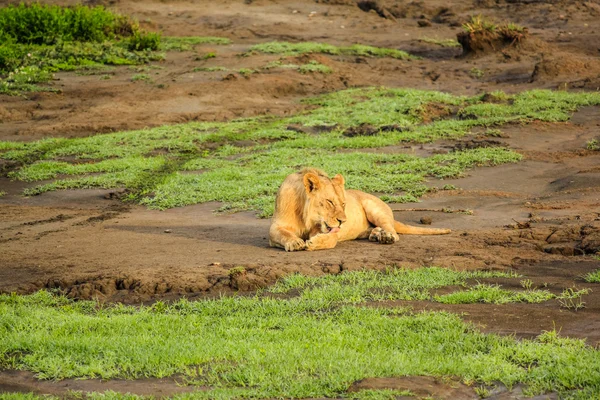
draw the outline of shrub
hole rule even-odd
[[[149,33],[136,31],[130,37],[128,43],[128,49],[132,51],[150,50],[153,51],[158,50],[160,45],[161,37],[159,33],[147,32]]]
[[[71,41],[93,41],[98,42],[111,39],[133,33],[139,28],[127,18],[113,13],[100,6],[92,8],[83,6],[78,6],[66,8],[54,5],[44,5],[37,3],[29,5],[22,3],[17,6],[9,6],[0,10],[0,30],[4,37],[9,37],[16,42],[26,44],[55,44],[58,40]]]

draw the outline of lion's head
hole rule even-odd
[[[307,196],[307,200],[304,211],[305,222],[310,229],[317,228],[323,233],[337,232],[341,226],[346,220],[345,208],[346,196],[344,188],[345,181],[343,177],[339,174],[330,179],[324,174],[317,170],[308,170],[303,177],[303,181]]]

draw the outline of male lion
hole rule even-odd
[[[422,228],[405,225],[395,220],[391,208],[377,197],[357,190],[344,190],[345,179],[339,174],[330,179],[323,171],[313,168],[308,168],[296,173],[289,175],[282,184],[277,194],[275,210],[270,229],[270,246],[283,248],[288,251],[330,249],[335,247],[338,241],[343,241],[364,238],[384,244],[390,244],[399,240],[398,234],[434,235],[451,233],[449,229]]]

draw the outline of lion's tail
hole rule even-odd
[[[398,234],[423,235],[439,235],[451,233],[451,229],[431,228],[424,228],[411,226],[403,224],[397,221],[394,221],[394,228]]]

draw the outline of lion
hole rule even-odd
[[[344,190],[345,180],[339,173],[330,179],[321,169],[307,168],[299,172],[288,175],[278,190],[275,205],[275,209],[270,228],[270,246],[283,248],[287,251],[333,249],[338,242],[365,238],[383,244],[393,244],[399,240],[398,234],[431,235],[449,234],[451,230],[445,229],[412,227],[395,221],[391,208],[376,196],[357,190]]]

